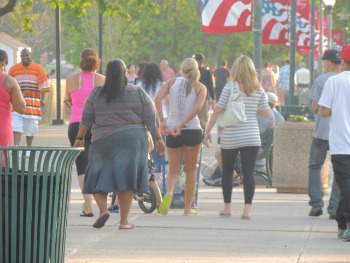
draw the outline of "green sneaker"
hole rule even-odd
[[[168,212],[172,201],[172,196],[173,198],[172,194],[168,193],[166,193],[163,199],[163,202],[161,203],[159,207],[159,211],[161,215],[167,215]]]
[[[343,234],[342,237],[343,241],[350,241],[350,228],[347,228]]]

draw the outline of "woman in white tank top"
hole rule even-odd
[[[185,200],[184,215],[197,215],[197,212],[193,211],[191,207],[196,185],[196,172],[202,137],[202,132],[197,114],[199,113],[205,101],[207,92],[205,86],[199,82],[200,75],[197,62],[191,58],[187,58],[182,62],[181,69],[181,77],[171,79],[164,84],[155,97],[155,104],[160,120],[160,128],[162,133],[167,135],[166,140],[166,150],[169,166],[169,170],[167,178],[167,192],[164,197],[164,199],[159,208],[159,212],[163,215],[167,214],[172,201],[173,192],[181,171],[183,157],[185,161],[184,170],[186,174],[185,189]],[[163,115],[161,101],[169,94],[169,116],[166,124]]]

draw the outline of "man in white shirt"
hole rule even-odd
[[[303,61],[299,63],[299,68],[295,73],[295,79],[297,87],[297,91],[299,95],[299,106],[306,105],[310,105],[309,95],[310,81],[310,71],[304,67],[306,67],[306,65]]]
[[[341,50],[342,66],[343,72],[329,78],[326,82],[319,103],[320,107],[321,105],[320,113],[322,117],[330,117],[330,123],[329,142],[332,165],[333,165],[334,175],[340,189],[340,202],[336,214],[336,219],[338,223],[338,237],[343,239],[345,241],[350,241],[350,99],[350,43]]]

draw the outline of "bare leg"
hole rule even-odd
[[[201,144],[198,144],[200,145],[190,147],[188,146],[185,147],[185,170],[186,174],[185,189],[185,203],[184,214],[190,214],[192,211],[192,202],[195,191],[196,181],[196,174],[197,166],[199,155]]]
[[[116,192],[115,202],[114,200],[114,205],[118,206],[119,208],[119,204],[118,195]]]
[[[162,197],[161,192],[157,183],[157,182],[154,181],[150,181],[149,184],[151,186],[154,191],[156,195],[157,205],[159,206],[162,201]]]
[[[93,195],[95,200],[99,208],[100,212],[100,216],[104,214],[108,213],[107,206],[107,193],[103,192],[98,192],[94,194]]]
[[[84,212],[87,214],[93,213],[92,206],[92,195],[90,194],[82,194],[84,199],[83,209],[83,213]],[[81,191],[83,191],[84,183],[85,174],[83,174],[78,176],[78,180]]]
[[[123,191],[119,192],[118,191],[118,196],[120,211],[120,227],[126,226],[129,224],[128,221],[128,217],[130,210],[133,198],[133,190],[131,189]]]
[[[33,143],[34,136],[26,136],[26,140],[27,146],[32,146],[32,141]]]
[[[167,148],[168,163],[169,167],[168,175],[166,179],[166,185],[167,191],[162,202],[159,206],[159,210],[160,214],[165,215],[168,213],[170,205],[171,205],[173,194],[175,186],[178,181],[181,170],[182,163],[183,147],[179,147],[181,148]]]
[[[20,143],[21,138],[22,134],[23,133],[17,132],[14,131],[13,134],[14,141],[14,145],[19,145]]]
[[[167,152],[169,168],[168,176],[166,180],[167,190],[168,193],[173,194],[175,186],[178,181],[179,176],[181,171],[182,163],[183,148],[181,147],[179,148],[167,148]]]

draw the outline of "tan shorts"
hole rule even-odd
[[[35,119],[33,119],[25,118],[17,114],[13,114],[12,117],[12,126],[13,132],[19,132],[24,134],[27,136],[34,136],[38,131],[38,126],[39,120]]]

